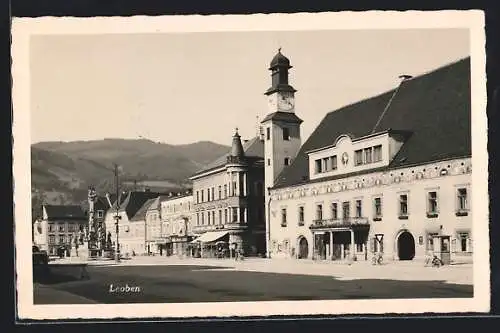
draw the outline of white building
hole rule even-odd
[[[302,146],[300,134],[301,121],[294,112],[294,90],[288,83],[289,60],[279,52],[271,62],[272,86],[266,93],[269,97],[270,114],[264,118],[262,125],[265,136],[265,159],[267,237],[267,250],[270,257],[305,258],[332,260],[351,258],[362,261],[372,257],[372,252],[383,252],[386,259],[405,260],[421,258],[439,242],[440,251],[451,250],[451,260],[472,258],[472,218],[469,204],[471,189],[470,59],[465,59],[415,78],[401,76],[402,82],[396,89],[342,108],[327,114],[306,142]]]
[[[184,193],[178,193],[177,195],[169,197],[161,202],[161,238],[165,246],[165,255],[174,255],[181,256],[189,254],[188,245],[193,238],[192,227],[193,205],[193,196],[191,191],[187,191]]]

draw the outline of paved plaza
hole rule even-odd
[[[34,304],[134,303],[204,302],[227,301],[313,300],[344,299],[430,298],[440,298],[473,297],[472,264],[455,265],[438,268],[424,267],[423,263],[415,262],[389,262],[383,265],[374,266],[367,262],[356,262],[351,265],[344,263],[267,259],[247,259],[243,261],[237,261],[226,259],[204,259],[153,257],[136,257],[117,264],[112,261],[95,261],[87,263],[88,277],[83,279],[57,274],[50,279],[34,285]],[[53,262],[59,267],[71,267],[79,261],[62,260]]]

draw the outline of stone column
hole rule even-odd
[[[247,176],[245,171],[243,174],[243,196],[247,196],[248,195],[247,190]]]
[[[350,251],[350,255],[351,259],[354,259],[355,253],[355,246],[354,231],[352,229],[350,230],[351,236]]]
[[[236,174],[236,196],[238,196],[239,197],[241,193],[240,182],[241,175],[239,171],[237,171]]]
[[[333,231],[330,231],[330,259],[333,260],[334,254],[333,237]]]

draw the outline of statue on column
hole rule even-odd
[[[86,235],[86,239],[88,242],[89,248],[95,248],[98,246],[97,242],[96,231],[97,233],[97,228],[95,224],[96,223],[94,215],[94,205],[97,199],[97,194],[95,188],[91,185],[88,190],[88,194],[89,212],[88,216],[89,220],[88,225],[86,229],[87,233]]]

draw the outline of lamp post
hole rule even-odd
[[[120,258],[119,239],[119,219],[120,221],[121,217],[119,214],[119,210],[120,200],[119,196],[118,171],[118,165],[114,164],[115,179],[116,195],[116,207],[115,218],[116,236],[115,257],[116,264],[120,262]]]

